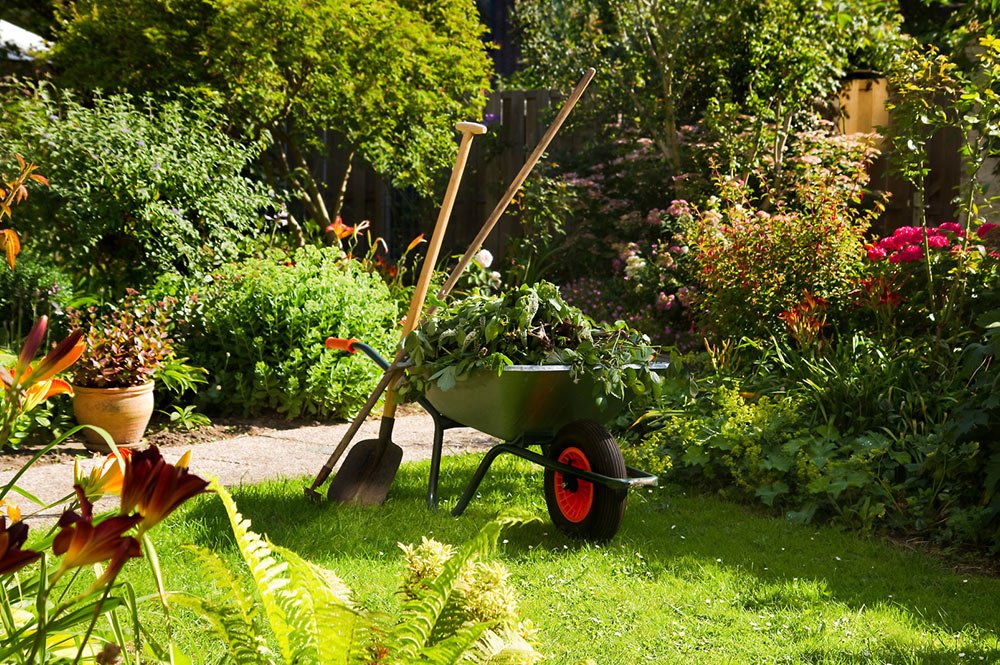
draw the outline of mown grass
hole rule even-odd
[[[423,535],[460,545],[496,514],[513,505],[543,517],[543,521],[505,531],[497,557],[509,567],[525,613],[537,626],[539,647],[551,665],[575,664],[588,657],[599,663],[767,664],[772,663],[873,664],[1000,663],[1000,579],[953,570],[936,558],[829,528],[798,526],[710,496],[691,496],[674,486],[633,494],[622,532],[608,545],[598,546],[567,539],[549,523],[541,493],[541,471],[523,462],[500,460],[482,486],[479,497],[461,518],[428,511],[424,504],[427,463],[403,466],[384,507],[360,508],[307,502],[301,493],[306,480],[286,480],[239,488],[234,493],[243,514],[274,542],[289,547],[339,574],[370,608],[391,613],[399,606],[395,591],[402,562],[397,542],[418,542]],[[237,566],[237,556],[220,501],[210,496],[191,502],[157,530],[155,536],[168,588],[208,594],[183,543],[214,547]],[[223,653],[201,624],[176,614],[169,628],[152,601],[146,616],[162,638],[168,634],[198,662],[214,662]],[[441,495],[454,498],[480,458],[474,455],[444,460]],[[153,591],[144,565],[133,561],[127,574],[144,594]]]

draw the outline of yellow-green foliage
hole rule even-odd
[[[409,563],[406,578],[415,582],[401,590],[407,597],[399,622],[386,625],[386,619],[355,604],[350,591],[336,575],[308,562],[289,550],[273,545],[250,529],[250,521],[243,518],[225,487],[213,482],[226,508],[239,550],[251,573],[253,588],[248,589],[214,552],[203,549],[194,550],[206,576],[222,593],[219,599],[206,599],[179,593],[170,595],[170,601],[207,619],[215,635],[225,643],[232,662],[250,665],[349,665],[376,662],[436,664],[484,664],[531,665],[541,658],[525,638],[531,634],[531,625],[518,623],[514,593],[506,582],[507,572],[500,566],[477,561],[493,547],[503,526],[523,521],[519,518],[501,518],[486,525],[456,556],[450,547],[425,539],[418,548],[404,548]],[[474,603],[475,612],[464,609]]]

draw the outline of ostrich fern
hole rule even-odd
[[[503,517],[486,525],[458,554],[447,559],[440,574],[410,592],[399,621],[388,626],[383,618],[355,606],[350,589],[334,574],[308,562],[289,550],[272,544],[251,530],[251,522],[243,518],[230,494],[216,482],[212,482],[228,513],[239,550],[251,573],[254,588],[248,590],[216,554],[204,548],[192,548],[204,574],[222,593],[219,601],[180,593],[170,594],[169,601],[203,616],[226,647],[230,661],[239,665],[355,665],[392,664],[461,665],[531,665],[541,658],[517,633],[499,621],[473,622],[462,604],[459,587],[462,571],[470,562],[489,553],[504,527],[525,521],[519,517]]]

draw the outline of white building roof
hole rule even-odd
[[[48,46],[45,40],[40,36],[1,19],[0,21],[0,52],[9,60],[29,60],[34,59],[27,54],[32,51],[46,50]]]

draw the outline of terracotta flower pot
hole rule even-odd
[[[139,445],[154,409],[153,380],[141,385],[122,388],[95,388],[74,386],[73,408],[77,422],[82,425],[92,425],[104,429],[119,447],[135,447]],[[83,429],[87,448],[101,452],[110,452],[109,448],[100,435],[89,429]]]

